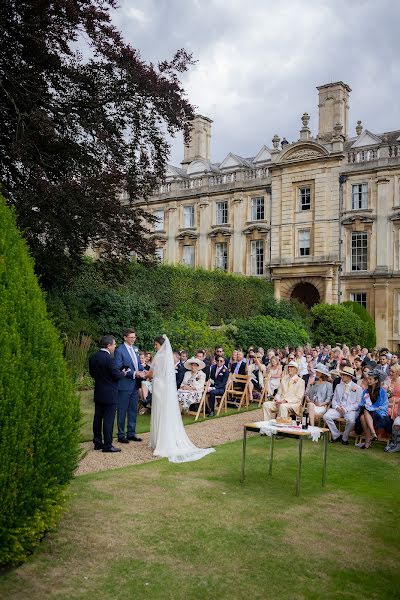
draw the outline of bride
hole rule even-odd
[[[151,370],[146,373],[146,378],[153,378],[153,386],[150,434],[150,445],[155,456],[166,457],[172,462],[178,463],[198,460],[210,453],[216,451],[212,448],[204,449],[196,447],[189,439],[184,428],[179,406],[177,393],[173,354],[169,339],[165,336],[156,338],[154,343],[157,353],[151,366]]]

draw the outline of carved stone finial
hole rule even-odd
[[[388,137],[387,133],[384,133],[382,136],[382,143],[386,145],[390,142],[388,142]]]
[[[343,126],[342,124],[338,122],[334,127],[334,132],[333,139],[341,139],[342,135]]]
[[[363,130],[363,128],[361,120],[358,120],[357,123],[356,128],[355,128],[357,136],[360,136]]]
[[[303,127],[308,128],[309,120],[310,122],[310,117],[308,113],[306,112],[302,115],[301,119],[303,126]]]
[[[284,136],[281,142],[281,147],[283,150],[285,146],[289,144],[289,143],[285,137]]]
[[[274,150],[279,150],[280,137],[279,137],[276,133],[272,139],[272,142]]]

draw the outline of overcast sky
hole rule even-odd
[[[400,129],[400,0],[120,0],[120,7],[114,14],[114,22],[131,45],[139,50],[143,59],[155,61],[171,58],[176,50],[183,47],[192,53],[197,62],[182,79],[190,102],[196,106],[196,111],[212,119],[212,161],[221,162],[229,152],[253,157],[264,143],[271,148],[271,139],[275,133],[292,141],[299,139],[300,117],[306,110],[311,116],[310,127],[314,136],[317,129],[317,85],[342,80],[352,88],[350,99],[350,136],[354,135],[356,120],[361,119],[365,128],[377,133]],[[183,157],[182,140],[177,138],[173,143],[170,163],[178,165]]]

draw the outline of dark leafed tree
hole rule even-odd
[[[191,56],[180,49],[170,62],[165,61],[155,65],[144,62],[137,51],[125,43],[117,29],[112,25],[110,12],[116,8],[116,0],[2,0],[0,7],[1,44],[0,51],[0,176],[3,194],[16,209],[18,223],[28,241],[44,286],[60,284],[78,267],[87,247],[101,245],[105,257],[126,258],[133,250],[144,259],[152,254],[153,246],[146,234],[145,213],[131,204],[136,198],[149,196],[157,183],[163,176],[169,149],[165,134],[183,130],[187,136],[192,111],[178,77],[192,63]],[[122,187],[130,199],[126,205],[116,200]]]

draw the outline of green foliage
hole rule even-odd
[[[79,451],[78,438],[80,415],[78,399],[74,393],[63,356],[63,350],[57,331],[47,316],[45,303],[33,271],[33,262],[16,227],[14,215],[5,205],[4,201],[0,196],[0,325],[4,340],[0,348],[0,506],[0,564],[17,564],[37,545],[46,530],[53,526],[62,500],[64,488],[71,478],[76,466]]]
[[[311,310],[311,314],[313,318],[313,324],[312,331],[314,344],[320,341],[326,343],[335,344],[339,342],[351,346],[359,344],[362,346],[367,346],[369,332],[368,325],[351,309],[343,305],[317,304]]]
[[[168,334],[172,347],[178,350],[187,350],[189,355],[193,355],[198,349],[203,349],[213,351],[216,345],[221,345],[224,349],[227,356],[233,349],[232,329],[235,332],[235,327],[231,325],[221,326],[217,328],[212,328],[204,321],[197,321],[184,316],[180,316],[164,322],[164,331]]]
[[[341,305],[352,310],[355,314],[359,316],[363,322],[367,325],[368,331],[365,346],[366,347],[371,350],[376,347],[376,330],[375,323],[373,319],[369,313],[363,306],[358,303],[350,301],[345,301]]]
[[[292,346],[303,345],[309,342],[309,336],[305,329],[297,323],[284,319],[280,319],[269,316],[259,316],[236,321],[237,331],[235,338],[236,345],[246,349],[251,345],[264,347],[266,349],[272,347],[278,347],[282,348],[286,345]]]
[[[312,322],[308,308],[303,304],[295,300],[289,300],[283,299],[278,301],[271,295],[269,295],[264,298],[262,305],[261,314],[265,316],[269,316],[281,319],[286,319],[297,323],[309,330]]]

